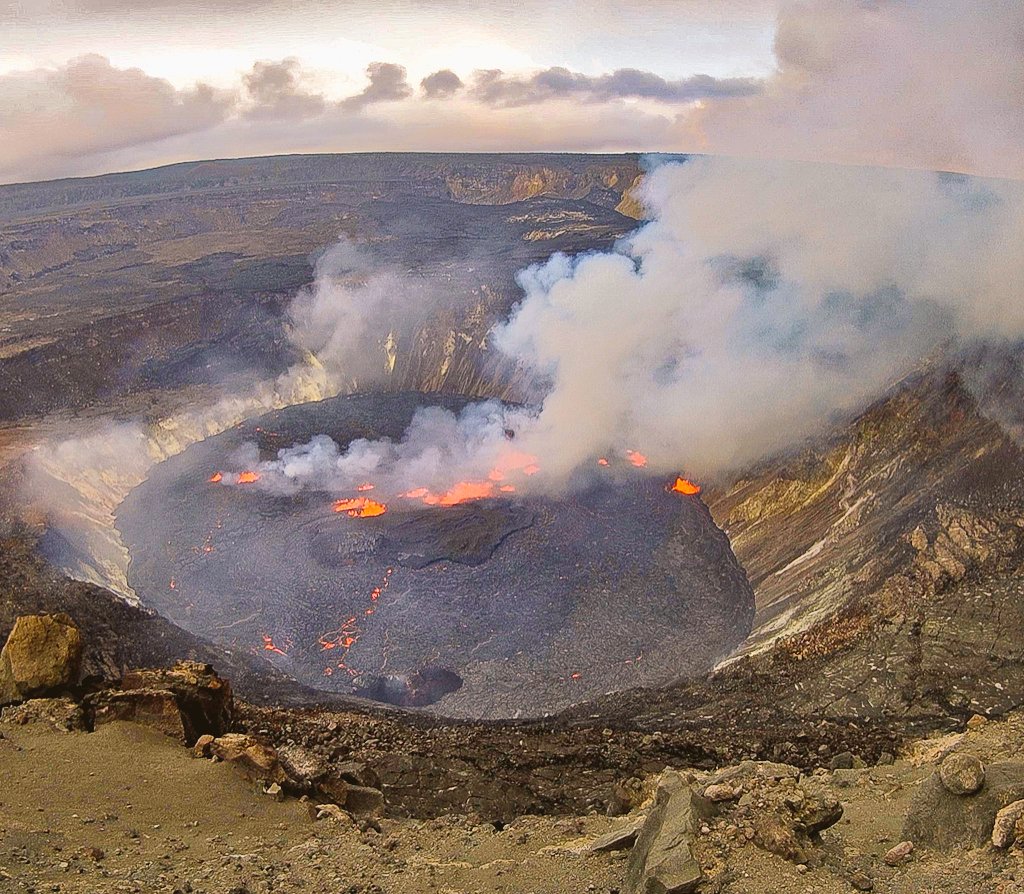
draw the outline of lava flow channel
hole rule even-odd
[[[318,640],[322,652],[328,652],[338,648],[342,651],[335,657],[335,667],[345,671],[352,677],[358,676],[359,671],[347,665],[347,658],[351,649],[358,641],[363,632],[358,616],[351,616],[338,628],[322,635]],[[370,604],[363,612],[364,617],[369,617],[375,614],[377,601],[388,587],[393,570],[390,566],[385,572],[381,584],[373,589],[370,594]],[[332,676],[335,668],[329,665],[324,668],[323,676]]]

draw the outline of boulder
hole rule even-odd
[[[364,786],[348,785],[343,806],[347,812],[354,816],[359,817],[375,816],[381,813],[384,807],[384,797],[382,792],[378,789]]]
[[[747,838],[763,849],[797,863],[805,863],[808,858],[807,848],[817,841],[819,833],[837,822],[842,816],[842,806],[828,785],[818,778],[800,778],[800,768],[784,764],[756,761],[745,761],[737,766],[726,768],[715,775],[704,789],[704,796],[728,815],[731,823],[745,829]],[[837,770],[836,773],[861,772]],[[739,796],[738,804],[730,803]]]
[[[277,751],[281,764],[298,790],[319,796],[323,800],[345,807],[352,814],[364,815],[378,813],[384,804],[379,778],[374,771],[363,763],[352,761],[334,764],[299,745],[282,745]]]
[[[970,795],[955,794],[948,789],[937,772],[924,780],[912,801],[904,824],[902,837],[917,843],[945,849],[961,846],[979,847],[990,841],[997,813],[1013,802],[1024,798],[1024,761],[1002,761],[990,764],[985,771],[984,782],[978,791]]]
[[[194,744],[192,750],[193,756],[199,758],[208,758],[212,756],[211,748],[215,737],[209,734],[204,734],[199,737]]]
[[[267,783],[275,783],[288,787],[295,787],[295,782],[290,778],[280,762],[277,752],[272,748],[245,734],[229,733],[215,739],[210,745],[212,755],[226,762],[232,763],[239,768],[247,778]]]
[[[87,729],[85,715],[80,705],[69,699],[50,698],[52,699],[31,699],[22,703],[4,708],[0,714],[0,722],[22,725],[33,723],[45,723],[61,731],[83,731]]]
[[[71,618],[62,612],[57,614],[21,616],[16,621],[0,654],[0,705],[10,704],[35,696],[53,694],[76,684],[80,677],[82,658],[82,642],[80,632]]]
[[[998,811],[995,818],[991,838],[992,845],[998,848],[1007,848],[1014,843],[1018,835],[1018,825],[1024,817],[1024,800],[1016,800]]]
[[[665,771],[658,783],[652,808],[640,831],[628,863],[626,883],[627,889],[635,894],[689,894],[697,889],[704,876],[693,849],[693,839],[703,820],[711,815],[711,806],[694,792],[681,774],[673,771]]]
[[[895,866],[899,865],[905,861],[913,851],[913,843],[910,841],[902,841],[887,851],[882,860],[889,866]]]
[[[87,697],[85,704],[93,728],[110,722],[121,721],[136,723],[153,729],[183,743],[187,742],[185,727],[175,694],[168,690],[150,689],[138,689],[129,691],[107,690],[92,694]]]
[[[954,752],[947,755],[942,761],[939,768],[939,776],[944,787],[950,792],[957,795],[972,795],[982,787],[985,777],[985,771],[983,763],[975,756],[961,752]]]
[[[183,661],[168,669],[146,669],[130,671],[124,675],[121,684],[122,690],[166,690],[172,692],[177,700],[185,733],[185,741],[190,745],[203,735],[221,736],[229,730],[233,714],[233,696],[229,682],[219,677],[210,665],[197,662]]]

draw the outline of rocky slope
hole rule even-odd
[[[474,760],[462,756],[477,731],[466,727],[450,751],[433,746],[429,767],[409,786],[397,768],[414,766],[417,751],[389,741],[389,730],[408,736],[411,728],[342,713],[306,719],[292,712],[258,712],[233,702],[229,684],[201,665],[127,672],[119,683],[74,689],[76,655],[66,617],[22,618],[0,656],[7,663],[29,640],[41,646],[13,665],[16,682],[35,681],[0,713],[0,878],[5,890],[257,892],[306,890],[325,887],[367,894],[447,890],[695,894],[754,894],[758,892],[956,892],[971,889],[1018,893],[1024,825],[1024,720],[1017,714],[998,724],[974,715],[961,733],[906,744],[898,754],[882,753],[872,767],[851,752],[820,759],[808,768],[766,761],[710,762],[698,770],[683,756],[633,767],[616,761],[606,775],[595,771],[604,755],[638,753],[646,746],[607,728],[585,748],[567,748],[549,733],[537,767],[518,778],[511,772],[533,753],[536,728],[507,729],[519,741],[479,749]],[[559,796],[535,802],[523,799],[520,778]],[[487,755],[497,768],[481,791]]]

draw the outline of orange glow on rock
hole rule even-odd
[[[223,474],[219,471],[211,475],[208,479],[209,483],[216,483],[221,482],[223,478]]]
[[[260,478],[260,473],[253,471],[244,471],[238,474],[237,481],[238,484],[247,484],[257,482]]]
[[[695,495],[701,493],[701,487],[685,478],[679,476],[669,488],[670,491],[686,495]]]
[[[456,483],[450,490],[436,498],[436,504],[443,506],[452,506],[468,501],[490,497],[494,492],[494,484],[489,481],[468,481]]]
[[[374,485],[371,483],[364,483],[357,486],[356,489],[359,492],[366,492],[370,491],[374,489]]]
[[[646,456],[634,450],[627,450],[626,453],[627,458],[631,464],[638,468],[642,468],[646,466],[648,461]]]
[[[287,652],[275,644],[272,636],[268,634],[262,634],[263,646],[263,650],[275,653],[283,656],[287,655]]]
[[[602,457],[597,460],[598,465],[603,466],[609,466],[609,462],[607,458]]]
[[[333,511],[339,513],[344,512],[352,518],[364,518],[380,516],[387,511],[387,505],[364,497],[338,500],[333,505]]]

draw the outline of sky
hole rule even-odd
[[[436,0],[29,0],[0,0],[0,183],[136,169],[182,160],[313,151],[676,151],[946,169],[1005,177],[1024,175],[1024,3],[1005,0],[627,0]]]

